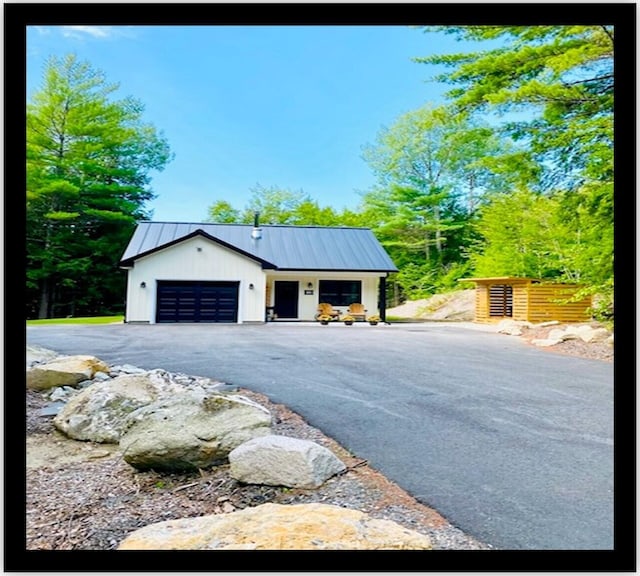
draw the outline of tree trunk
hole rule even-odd
[[[429,231],[425,231],[425,257],[427,262],[429,262],[430,258],[430,236]]]
[[[44,279],[42,283],[40,297],[40,304],[38,318],[41,319],[45,319],[49,317],[50,299],[51,293],[49,281],[48,279]]]
[[[434,218],[436,226],[435,235],[435,244],[439,255],[442,251],[442,239],[440,225],[440,211],[439,206],[434,206]]]

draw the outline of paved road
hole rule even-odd
[[[424,503],[432,507],[465,532],[498,549],[613,549],[613,370],[612,363],[561,356],[528,346],[517,338],[440,323],[382,326],[274,323],[263,325],[135,325],[27,327],[27,341],[67,354],[93,354],[112,364],[130,363],[148,369],[159,367],[172,371],[207,376],[266,394],[274,402],[285,404]]]

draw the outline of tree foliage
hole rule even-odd
[[[487,125],[445,107],[437,108],[428,105],[402,116],[390,127],[380,131],[375,142],[364,147],[363,156],[377,177],[378,185],[363,197],[363,212],[376,216],[371,218],[374,230],[401,269],[392,282],[400,285],[400,290],[392,286],[394,300],[399,296],[422,297],[452,283],[452,274],[466,272],[463,248],[467,240],[471,215],[493,194],[506,192],[516,183],[525,179],[536,169],[513,144],[501,138]]]
[[[574,189],[591,180],[611,181],[613,173],[614,26],[478,26],[437,28],[462,39],[478,41],[499,39],[504,43],[501,47],[481,52],[415,58],[419,62],[444,65],[454,70],[438,75],[437,80],[455,85],[447,94],[454,106],[465,111],[498,113],[525,112],[524,119],[506,123],[505,128],[513,137],[527,141],[531,151],[546,169],[542,182],[546,186],[561,186]]]
[[[563,272],[561,261],[561,244],[562,236],[559,218],[559,204],[557,200],[526,190],[520,190],[510,194],[494,198],[492,202],[480,209],[475,226],[481,238],[470,246],[470,258],[475,274],[479,276],[515,276],[543,278],[558,278]]]
[[[613,275],[613,197],[614,155],[613,121],[614,99],[614,28],[608,25],[594,26],[506,26],[428,27],[425,31],[442,30],[461,39],[481,42],[500,40],[499,47],[478,52],[441,55],[415,59],[422,63],[443,65],[450,70],[435,77],[454,86],[447,94],[452,106],[471,115],[512,114],[500,127],[501,131],[526,146],[528,154],[541,171],[527,183],[527,187],[546,196],[548,201],[539,198],[538,203],[557,216],[554,220],[543,210],[533,212],[538,219],[530,224],[548,232],[546,251],[556,260],[546,267],[566,279],[577,279],[590,285],[592,290],[612,297]],[[481,233],[486,242],[484,256],[478,260],[487,273],[498,274],[503,268],[503,255],[513,249],[514,238],[500,240],[498,227],[481,229]],[[522,225],[523,211],[513,204],[502,216],[503,227],[513,230]],[[496,199],[495,214],[503,210],[506,200]]]
[[[282,225],[354,226],[364,226],[362,216],[356,212],[345,209],[338,211],[329,206],[322,206],[302,190],[294,191],[274,186],[268,187],[258,184],[250,190],[251,196],[246,206],[241,209],[233,207],[227,200],[216,200],[209,206],[207,221],[219,223],[243,223],[248,224],[254,222],[254,215],[258,212],[260,224]]]
[[[143,105],[133,98],[112,99],[118,85],[108,83],[103,73],[72,55],[60,59],[53,57],[48,61],[40,88],[27,105],[27,317],[41,318],[64,315],[90,315],[122,310],[124,298],[124,273],[118,274],[117,264],[137,220],[147,217],[143,204],[154,197],[149,185],[152,171],[162,170],[171,157],[168,143],[156,129],[142,120]]]

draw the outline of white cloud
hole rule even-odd
[[[97,38],[105,38],[111,35],[111,27],[107,26],[63,26],[62,31],[63,37],[84,38],[88,35]]]
[[[82,25],[78,26],[61,26],[63,36],[70,38],[83,39],[90,37],[96,39],[105,39],[113,37],[119,37],[123,36],[130,37],[134,36],[130,26],[89,26]]]

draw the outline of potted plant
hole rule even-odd
[[[367,317],[367,321],[368,321],[370,325],[374,326],[378,324],[380,320],[380,316],[378,315],[374,315]]]
[[[341,318],[341,319],[345,324],[346,325],[351,325],[354,323],[355,319],[353,316],[349,315],[346,315]]]
[[[329,322],[333,319],[331,315],[326,314],[322,314],[317,317],[318,322],[319,320],[322,325],[328,325]]]

